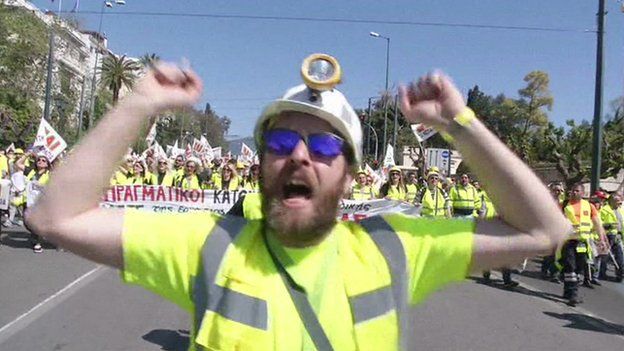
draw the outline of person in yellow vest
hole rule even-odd
[[[597,228],[592,225],[592,229],[589,240],[589,256],[588,261],[591,271],[591,283],[598,286],[603,285],[600,283],[599,272],[601,271],[603,263],[606,264],[609,252],[608,247],[602,248],[600,247],[601,241]],[[599,214],[608,196],[602,190],[597,190],[589,199],[590,203],[594,206]],[[605,244],[608,240],[605,233]]]
[[[624,209],[622,206],[622,195],[615,193],[608,198],[607,202],[600,210],[600,216],[610,247],[611,256],[613,261],[611,262],[615,267],[615,277],[617,282],[622,282],[624,277],[624,251],[623,247],[624,215]],[[600,266],[599,279],[607,279],[607,264],[612,259],[610,257]]]
[[[185,190],[201,190],[201,183],[198,174],[200,171],[200,160],[194,157],[189,157],[184,164],[184,172],[182,176],[177,178],[174,185]]]
[[[241,189],[241,179],[238,174],[236,168],[234,164],[227,162],[222,170],[219,190],[224,190],[233,191]]]
[[[226,214],[236,216],[243,217],[248,220],[260,220],[263,218],[262,209],[262,197],[261,193],[257,192],[255,193],[248,193],[243,196],[239,197],[237,201],[230,209]]]
[[[551,282],[559,284],[560,282],[559,275],[559,271],[555,260],[556,258],[556,253],[552,252],[551,254],[544,256],[542,262],[541,267],[541,271],[542,279],[546,280],[550,280]],[[565,199],[565,192],[561,183],[557,182],[549,183],[549,191],[552,198],[560,207]]]
[[[25,178],[29,184],[26,188],[25,194],[22,196],[20,206],[24,208],[24,214],[27,206],[27,198],[33,194],[29,193],[33,187],[40,189],[45,187],[49,180],[50,172],[50,162],[45,154],[40,153],[35,156],[34,166],[31,170],[26,169],[25,161],[25,157],[22,157],[16,162],[16,168],[20,171],[26,171]],[[42,242],[41,237],[34,233],[30,233],[30,240],[34,254],[43,252]],[[25,156],[30,157],[32,153],[30,152]]]
[[[248,177],[247,178],[245,182],[244,189],[251,192],[259,192],[260,190],[260,165],[258,164],[253,164],[250,168]]]
[[[445,191],[441,189],[438,185],[440,181],[440,174],[433,169],[427,175],[427,186],[421,189],[416,198],[415,203],[421,206],[420,216],[432,218],[451,218],[450,207],[450,203],[447,195]]]
[[[373,192],[374,198],[379,198],[379,186],[376,184],[374,179],[372,175],[371,174],[367,174],[366,177],[366,185],[370,187],[372,192]]]
[[[496,210],[493,204],[486,191],[482,188],[481,184],[478,180],[474,180],[472,183],[477,192],[477,196],[481,203],[481,208],[476,212],[480,213],[480,218],[491,219],[496,218],[497,214]]]
[[[454,217],[470,218],[479,217],[481,208],[481,201],[478,196],[475,188],[470,183],[470,177],[466,174],[462,174],[460,178],[460,182],[450,188],[449,195],[452,207],[452,213]]]
[[[219,159],[214,159],[213,161],[212,174],[211,173],[208,189],[216,190],[221,189],[221,176],[222,178],[221,172],[222,174],[221,165],[221,160]]]
[[[155,185],[168,186],[170,187],[174,185],[174,183],[176,176],[175,172],[169,169],[169,163],[166,157],[161,156],[157,160],[155,179]]]
[[[564,214],[576,230],[564,244],[559,253],[560,257],[557,261],[561,264],[564,278],[564,290],[563,297],[568,300],[568,304],[574,306],[579,303],[582,302],[578,295],[579,276],[583,274],[584,280],[584,285],[590,287],[591,286],[591,273],[587,261],[589,253],[589,238],[591,234],[592,226],[598,230],[601,238],[604,238],[604,231],[600,219],[599,214],[594,206],[582,198],[584,193],[584,186],[580,183],[576,183],[570,188],[568,201],[562,204]]]
[[[355,179],[355,184],[351,187],[350,194],[349,198],[355,200],[370,200],[375,199],[375,195],[372,187],[367,184],[367,177],[366,172],[360,169],[357,173]]]
[[[117,170],[113,174],[112,178],[110,180],[110,185],[127,185],[131,184],[133,174],[134,158],[130,155],[126,155],[122,164],[118,166]]]
[[[1,154],[0,157],[0,179],[4,179],[9,178],[10,174],[9,167],[9,160],[7,156],[4,155],[6,154]]]
[[[133,174],[128,180],[129,184],[134,185],[156,185],[157,181],[156,176],[152,173],[148,171],[145,163],[141,160],[135,160],[133,166]]]
[[[388,200],[405,201],[406,192],[404,183],[402,179],[402,175],[401,171],[398,167],[394,166],[389,170],[388,181],[381,186],[380,191],[380,197]]]
[[[418,178],[416,174],[416,173],[411,171],[407,175],[407,179],[405,187],[406,190],[405,201],[411,204],[413,204],[417,195],[419,190],[418,185]]]
[[[174,159],[173,165],[173,169],[175,177],[174,180],[174,184],[176,184],[184,177],[186,160],[184,154],[178,154]]]
[[[94,261],[119,268],[124,282],[143,286],[180,306],[191,314],[189,350],[412,350],[409,341],[414,329],[408,319],[409,306],[423,302],[434,291],[452,282],[463,281],[469,272],[514,264],[527,256],[550,250],[572,229],[531,170],[497,139],[466,106],[459,90],[444,75],[432,74],[401,90],[401,109],[408,123],[425,123],[452,137],[467,163],[488,184],[494,200],[506,202],[500,207],[502,220],[492,223],[445,219],[432,220],[398,214],[377,215],[358,222],[336,221],[340,200],[362,162],[362,129],[357,115],[342,93],[334,88],[296,86],[263,109],[253,133],[261,159],[263,220],[251,220],[205,212],[175,214],[133,210],[120,211],[98,207],[105,178],[111,173],[127,142],[135,141],[148,118],[168,109],[193,105],[202,96],[201,81],[192,71],[159,62],[156,70],[148,70],[129,95],[119,102],[77,147],[72,157],[57,169],[44,195],[26,219],[30,228],[72,251]],[[97,164],[88,176],[76,178],[86,159]],[[323,82],[326,73],[318,73],[312,64],[312,74]],[[331,63],[336,59],[323,55],[324,64]]]

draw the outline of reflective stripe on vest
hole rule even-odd
[[[383,315],[395,308],[394,304],[393,293],[389,285],[388,286],[349,298],[352,311],[354,323],[361,323]]]
[[[591,214],[591,206],[588,201],[582,199],[580,202],[580,209],[579,220],[577,220],[575,211],[573,206],[569,203],[564,209],[564,213],[573,226],[578,232],[582,237],[588,237],[591,232],[592,225]]]
[[[435,188],[433,192],[427,187],[424,191],[421,201],[422,208],[421,215],[427,217],[441,217],[446,216],[446,200],[443,194],[441,189]]]
[[[406,195],[405,200],[411,203],[413,203],[417,195],[418,191],[418,189],[416,185],[414,184],[407,184],[406,187]]]
[[[362,186],[358,184],[357,184],[352,187],[352,196],[354,200],[370,200],[375,198],[373,192],[372,187],[368,186]]]
[[[193,292],[193,298],[195,309],[195,330],[200,331],[202,320],[206,311],[211,311],[231,320],[259,329],[267,330],[268,320],[266,301],[215,284],[219,268],[229,246],[241,232],[247,222],[242,218],[234,216],[226,216],[217,222],[211,233],[207,238],[202,248],[201,257],[203,262],[200,266],[200,271],[195,281]]]
[[[610,235],[614,235],[618,233],[618,220],[616,212],[610,205],[607,204],[600,209],[600,215],[603,226],[605,230],[605,234]]]
[[[454,190],[455,196],[450,199],[453,201],[453,208],[461,210],[471,211],[475,209],[476,194],[476,190],[471,186],[462,187],[456,186],[452,189],[456,189]]]
[[[267,302],[215,284],[218,272],[228,248],[242,231],[247,222],[242,217],[226,216],[218,221],[203,245],[201,254],[202,262],[199,273],[195,280],[192,296],[195,309],[195,330],[199,332],[205,312],[211,311],[236,322],[262,330],[268,330],[268,321]],[[393,309],[396,311],[399,341],[399,350],[406,350],[407,313],[407,259],[401,241],[390,225],[380,215],[361,220],[360,225],[366,230],[386,261],[390,272],[391,285],[357,295],[348,297],[355,325],[386,314]]]
[[[363,310],[356,310],[356,306],[362,306],[354,303],[356,299],[364,298],[363,295],[370,295],[370,292],[350,298],[351,305],[354,316],[373,315],[374,313],[367,314],[366,309],[377,309],[376,313],[380,313],[389,304],[395,308],[398,320],[399,350],[407,350],[406,336],[407,328],[407,321],[406,317],[407,305],[407,259],[402,244],[398,235],[386,221],[380,216],[373,216],[361,221],[360,225],[365,228],[386,260],[391,274],[391,286],[393,301],[389,302],[387,292],[382,288],[371,293],[380,295],[375,298],[368,296],[369,301],[377,301],[376,305],[361,307]],[[385,299],[385,303],[379,302]]]

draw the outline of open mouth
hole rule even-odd
[[[312,195],[312,189],[306,184],[302,182],[296,181],[291,181],[284,185],[283,190],[283,195],[285,200],[292,199],[310,199]]]

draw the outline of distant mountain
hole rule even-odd
[[[229,149],[232,153],[232,155],[240,155],[241,151],[241,146],[243,142],[253,150],[256,151],[255,142],[253,137],[244,137],[246,138],[236,139],[229,141]]]

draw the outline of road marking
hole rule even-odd
[[[1,344],[17,332],[21,330],[40,317],[56,304],[49,304],[56,299],[58,304],[74,293],[80,288],[93,280],[102,273],[106,271],[104,266],[98,265],[97,267],[84,274],[63,288],[47,298],[10,322],[0,328],[0,344]]]

